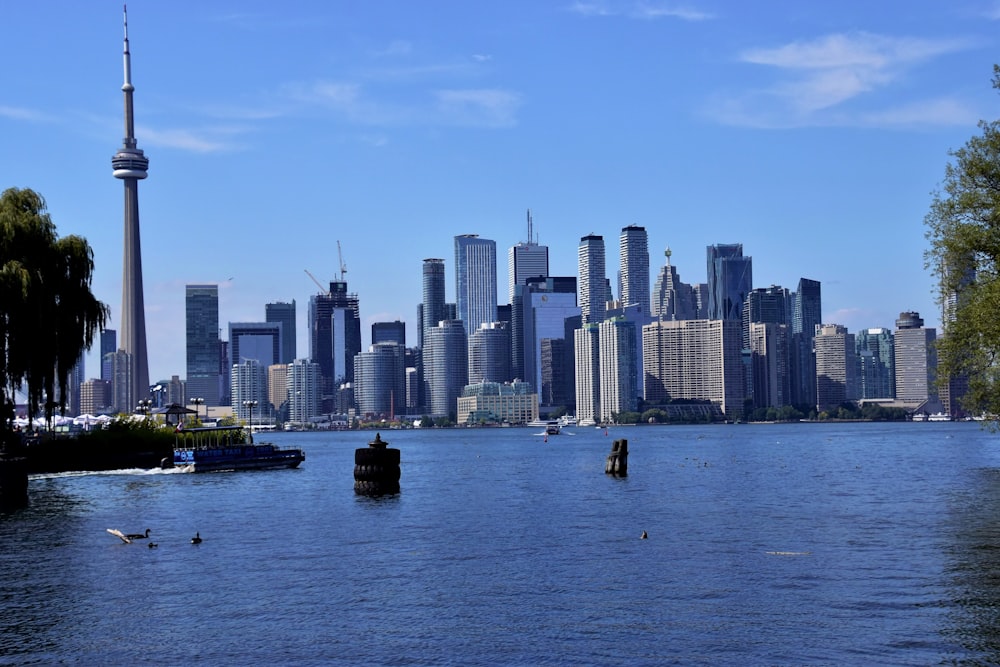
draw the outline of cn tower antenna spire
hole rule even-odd
[[[133,98],[134,88],[131,81],[130,54],[127,30],[127,7],[123,7],[124,45],[123,50],[124,82],[121,88],[124,99],[124,127],[125,133],[122,146],[112,158],[113,176],[124,182],[124,252],[123,263],[122,308],[120,316],[120,348],[130,356],[129,364],[130,376],[127,392],[116,390],[117,409],[129,413],[137,401],[146,399],[150,392],[142,272],[137,181],[147,178],[148,160],[142,150],[138,149],[134,131]]]

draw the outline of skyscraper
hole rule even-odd
[[[743,256],[742,244],[716,244],[707,248],[707,275],[709,303],[708,308],[708,319],[719,320],[732,320],[741,321],[744,302],[752,287],[752,258]]]
[[[800,277],[797,290],[792,296],[792,344],[789,351],[792,368],[793,385],[791,389],[794,404],[805,406],[816,406],[816,380],[815,357],[813,350],[813,341],[817,325],[821,324],[822,311],[821,304],[821,282]]]
[[[460,235],[455,237],[456,275],[456,301],[458,317],[464,324],[467,336],[471,336],[482,323],[494,322],[497,318],[497,296],[496,245],[495,241],[480,238],[476,235]]]
[[[520,242],[509,249],[508,260],[509,289],[508,294],[509,303],[513,303],[517,286],[524,285],[529,278],[545,277],[549,276],[548,246],[539,245],[533,237],[533,230],[530,209],[527,214],[528,228],[528,242]]]
[[[280,302],[269,303],[265,304],[265,321],[269,323],[281,323],[281,353],[277,363],[290,364],[296,357],[297,334],[296,329],[296,304],[293,299],[290,303]]]
[[[379,342],[370,346],[367,352],[361,352],[354,358],[355,398],[359,414],[366,416],[394,416],[405,412],[406,397],[404,360],[405,356],[404,346],[397,342]]]
[[[651,313],[650,306],[650,263],[647,233],[644,227],[630,225],[622,228],[620,238],[620,261],[621,277],[620,300],[623,306],[635,304],[639,306],[641,314],[648,317]]]
[[[287,379],[287,384],[289,407],[289,420],[298,423],[303,423],[320,414],[320,397],[319,393],[320,379],[320,369],[318,364],[305,359],[297,359],[290,364]]]
[[[220,399],[220,359],[218,285],[212,284],[192,284],[186,286],[186,393],[189,398],[204,398],[205,406],[218,406]]]
[[[112,361],[106,356],[113,353],[118,349],[117,344],[116,330],[112,329],[103,329],[100,334],[100,352],[101,366],[100,379],[110,381],[112,377]]]
[[[895,397],[894,354],[894,341],[892,331],[886,328],[868,328],[855,334],[855,343],[858,360],[858,399],[886,399]]]
[[[459,320],[442,320],[437,327],[425,329],[424,366],[424,380],[427,385],[426,394],[427,407],[433,416],[453,416],[457,414],[457,400],[468,381],[468,366],[467,362],[468,346],[463,323]]]
[[[697,310],[693,286],[681,282],[676,268],[670,264],[671,252],[669,246],[665,251],[666,261],[659,274],[654,285],[651,306],[651,316],[660,317],[666,320],[675,320],[696,319]]]
[[[309,319],[310,339],[310,358],[321,367],[321,383],[320,388],[324,411],[333,411],[332,403],[336,389],[342,383],[354,381],[354,356],[361,351],[361,341],[359,303],[357,295],[348,293],[346,281],[331,281],[329,291],[310,297]]]
[[[579,317],[581,311],[576,302],[576,278],[571,276],[565,277],[530,278],[525,286],[519,287],[512,318],[516,324],[512,334],[513,344],[519,347],[513,358],[520,361],[519,368],[512,369],[513,373],[531,384],[538,394],[543,383],[542,345],[545,340],[566,339],[565,322],[567,318]],[[571,334],[568,341],[569,349],[573,350],[574,340]]]
[[[599,396],[600,410],[600,420],[604,422],[612,422],[619,413],[636,410],[638,393],[637,386],[637,359],[636,328],[635,323],[616,316],[599,324],[600,386]]]
[[[896,396],[897,400],[912,403],[919,403],[938,397],[936,385],[936,373],[937,359],[933,344],[936,339],[936,329],[923,326],[924,322],[917,312],[902,312],[896,322],[896,330],[894,335]]]
[[[418,347],[423,347],[423,331],[429,328],[437,327],[439,322],[448,318],[445,297],[445,267],[443,259],[429,258],[423,260],[422,277],[422,299],[421,320],[418,324]]]
[[[580,425],[592,425],[600,419],[600,364],[599,325],[595,323],[586,323],[574,332],[575,375],[576,383],[576,416]]]
[[[502,383],[511,381],[511,332],[508,322],[482,323],[468,340],[468,385],[483,382],[497,382]]]
[[[282,332],[282,324],[277,322],[230,322],[229,327],[229,351],[231,356],[230,365],[237,365],[252,359],[263,365],[265,369],[269,366],[280,362],[283,341]]]
[[[406,342],[405,337],[405,323],[399,320],[391,322],[374,322],[371,326],[371,341],[373,345],[378,343],[387,342],[395,342],[405,347]]]
[[[599,323],[605,319],[608,296],[605,263],[605,250],[603,237],[598,235],[589,235],[581,238],[578,248],[578,279],[579,301],[583,324],[594,323]]]
[[[854,336],[844,326],[835,324],[825,324],[818,327],[814,342],[816,358],[817,388],[817,411],[836,410],[843,402],[856,399],[856,377],[857,359]]]
[[[122,146],[112,158],[113,176],[124,181],[124,250],[120,348],[132,357],[130,368],[131,376],[129,393],[135,401],[144,398],[149,394],[149,377],[142,274],[137,181],[147,177],[148,161],[142,150],[138,149],[134,133],[133,105],[129,47],[126,14],[124,18],[124,82],[122,88],[124,96],[124,124],[125,134]]]

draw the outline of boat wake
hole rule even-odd
[[[133,468],[113,470],[97,471],[70,471],[55,473],[42,473],[29,475],[29,480],[37,480],[97,476],[141,476],[177,474],[193,472],[193,466],[178,466],[166,469],[158,468],[153,468],[149,469],[141,468]]]

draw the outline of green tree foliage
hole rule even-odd
[[[104,324],[108,314],[108,307],[96,299],[90,289],[94,265],[92,249],[84,238],[74,235],[59,238],[41,196],[31,190],[11,188],[0,194],[0,341],[3,345],[0,361],[0,377],[3,383],[0,408],[0,434],[10,429],[15,407],[15,391],[26,390],[29,417],[36,416],[38,406],[43,405],[46,418],[50,420],[57,408],[64,408],[68,396],[70,371]]]
[[[942,384],[952,377],[967,377],[968,390],[962,401],[963,408],[970,412],[1000,415],[1000,298],[1000,121],[980,121],[981,135],[973,137],[961,148],[950,153],[953,161],[946,166],[943,184],[935,194],[925,222],[930,247],[925,254],[926,263],[938,279],[940,301],[946,308],[945,335],[938,339],[939,376]],[[993,87],[1000,90],[1000,66],[994,65]]]

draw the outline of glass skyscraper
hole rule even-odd
[[[289,303],[277,302],[265,304],[265,321],[269,323],[281,323],[281,352],[277,363],[290,364],[296,357],[297,342],[296,321],[296,304],[294,300]]]
[[[608,294],[605,263],[605,249],[603,237],[599,235],[589,235],[581,238],[578,248],[578,279],[579,301],[583,324],[594,323],[599,323],[605,319]]]
[[[620,266],[621,276],[620,301],[623,306],[634,305],[639,306],[639,312],[645,316],[650,316],[650,263],[647,233],[644,227],[632,225],[622,228],[620,238]]]
[[[497,317],[497,296],[496,245],[495,241],[480,238],[476,235],[461,235],[455,237],[456,275],[456,294],[457,316],[463,323],[467,336],[471,336],[481,324],[495,322]]]
[[[191,398],[204,398],[205,406],[218,406],[220,399],[220,358],[218,284],[191,284],[186,286],[186,370],[187,396]]]
[[[709,320],[742,320],[744,302],[752,287],[752,258],[743,256],[742,244],[717,244],[707,247],[708,316]]]

